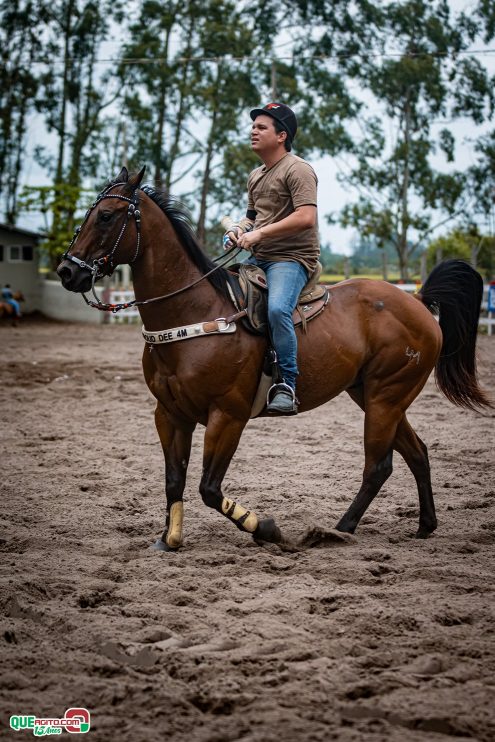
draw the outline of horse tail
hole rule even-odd
[[[443,345],[435,370],[436,381],[440,389],[450,401],[459,406],[474,409],[493,405],[478,383],[476,365],[476,343],[479,318],[483,293],[483,280],[479,273],[464,261],[456,259],[442,261],[431,272],[419,293],[419,298],[432,313],[438,313],[440,326],[443,336]]]

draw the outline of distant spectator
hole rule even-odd
[[[13,307],[16,319],[18,319],[22,316],[19,301],[15,298],[13,293],[9,284],[4,284],[6,285],[2,288],[1,295],[2,301]]]

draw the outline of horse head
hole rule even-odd
[[[136,174],[130,175],[124,166],[119,174],[98,196],[87,212],[81,226],[77,228],[69,248],[63,256],[57,272],[65,289],[79,293],[89,291],[96,281],[105,276],[111,275],[118,264],[132,263],[140,257],[141,223],[139,204],[139,187],[145,172],[145,166]],[[129,225],[134,221],[134,228]]]

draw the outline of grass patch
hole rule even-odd
[[[345,276],[341,274],[323,273],[320,279],[320,283],[336,283],[345,280]],[[364,278],[376,280],[383,280],[381,274],[365,273],[359,273],[361,274],[351,275],[350,278]],[[399,281],[400,277],[398,273],[390,273],[388,279],[389,282],[395,283]],[[415,283],[419,281],[419,276],[413,275],[408,282]]]

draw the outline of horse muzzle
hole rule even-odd
[[[92,281],[92,274],[89,269],[83,268],[66,259],[60,263],[57,269],[57,273],[61,280],[63,287],[67,290],[78,293],[83,293],[87,292],[91,289]]]

